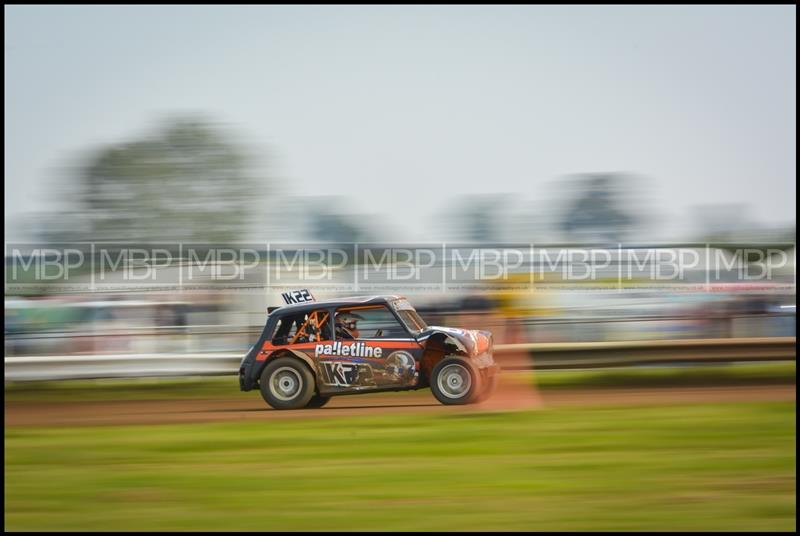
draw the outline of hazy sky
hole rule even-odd
[[[535,201],[548,181],[568,173],[625,170],[651,177],[658,205],[678,223],[692,204],[749,203],[754,218],[769,224],[795,221],[796,131],[796,10],[795,6],[629,7],[452,6],[246,7],[87,7],[5,7],[5,202],[6,240],[15,240],[20,215],[51,207],[51,187],[61,168],[92,145],[127,140],[149,130],[154,122],[169,113],[202,111],[215,120],[232,125],[251,146],[265,149],[272,174],[286,180],[286,192],[346,195],[356,211],[374,211],[378,202],[393,225],[410,225],[410,237],[424,239],[436,213],[456,193],[516,192]]]

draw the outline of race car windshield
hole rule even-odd
[[[419,315],[410,303],[405,298],[401,298],[393,301],[391,304],[406,326],[412,333],[417,333],[425,329],[427,325],[423,319]]]
[[[396,311],[411,332],[417,333],[425,329],[427,326],[423,319],[418,314],[415,310],[403,309],[403,310]]]

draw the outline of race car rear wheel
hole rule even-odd
[[[297,409],[305,407],[313,397],[315,389],[314,376],[305,364],[296,359],[288,357],[281,357],[269,363],[262,372],[260,380],[260,390],[263,398],[269,405],[276,409]]]
[[[432,369],[430,385],[432,392],[439,402],[446,405],[461,405],[475,402],[482,389],[482,384],[480,374],[464,360],[456,358],[444,358]]]
[[[305,407],[309,409],[321,408],[329,402],[331,397],[326,397],[314,394],[308,404]]]

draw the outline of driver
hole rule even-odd
[[[357,328],[357,322],[363,318],[356,314],[349,312],[341,312],[336,315],[335,320],[336,336],[346,339],[355,339],[359,338],[360,334]]]

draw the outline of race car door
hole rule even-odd
[[[319,357],[320,375],[326,391],[346,390],[351,391],[413,388],[419,383],[419,362],[422,357],[422,348],[411,335],[393,311],[384,305],[340,307],[335,312],[335,340],[328,355]]]

